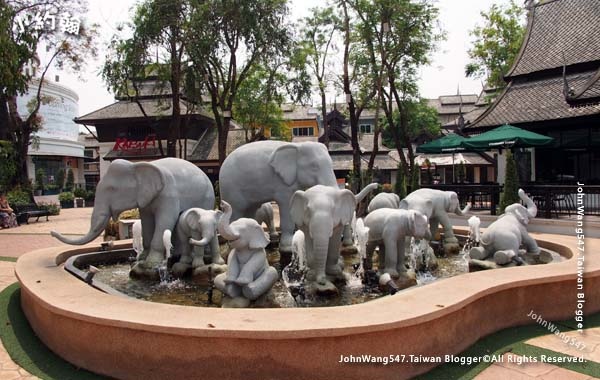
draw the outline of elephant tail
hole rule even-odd
[[[171,230],[167,229],[166,229],[163,234],[162,241],[163,239],[163,243],[165,250],[165,259],[169,260],[167,259],[170,257],[172,248],[173,248],[172,239],[171,241],[172,234]]]

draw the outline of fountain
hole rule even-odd
[[[148,260],[145,249],[137,256],[132,241],[118,242],[102,251],[92,243],[76,249],[58,247],[39,250],[22,256],[15,267],[20,284],[22,307],[32,327],[43,342],[60,356],[77,366],[114,378],[193,378],[201,374],[209,378],[265,378],[274,377],[303,379],[360,378],[386,379],[392,377],[407,378],[429,371],[435,363],[407,363],[400,366],[351,366],[340,362],[340,355],[368,353],[377,356],[387,356],[393,353],[434,356],[459,353],[482,336],[506,327],[527,323],[532,308],[549,319],[569,318],[576,299],[576,250],[568,237],[541,235],[537,241],[539,247],[557,252],[566,260],[547,265],[535,265],[481,273],[467,273],[400,291],[396,291],[392,273],[384,272],[376,281],[376,292],[352,299],[343,306],[333,303],[321,308],[321,299],[339,300],[356,289],[363,291],[369,286],[354,286],[361,273],[375,273],[384,258],[383,252],[369,251],[371,234],[377,232],[368,215],[362,224],[357,219],[355,231],[359,254],[330,263],[324,269],[312,267],[314,256],[302,254],[312,231],[308,227],[287,243],[294,252],[292,263],[297,268],[283,268],[282,277],[289,286],[304,275],[323,286],[340,272],[345,283],[350,272],[350,284],[336,283],[337,296],[302,294],[299,285],[295,305],[307,307],[225,309],[199,306],[220,306],[223,293],[235,297],[241,293],[249,301],[259,294],[244,289],[250,282],[239,276],[227,283],[227,272],[214,278],[214,290],[211,282],[215,273],[209,270],[208,286],[177,280],[154,286],[171,290],[184,290],[198,301],[195,307],[157,302],[145,302],[126,295],[102,278],[103,268],[86,283],[87,269],[100,263],[115,264],[128,283],[150,282],[149,278],[133,279],[128,277],[129,259]],[[600,259],[590,255],[585,265],[586,296],[596,300],[600,296]],[[263,271],[259,274],[252,266],[253,280],[266,274],[264,285],[269,283],[280,252],[267,250],[260,244],[251,249],[258,252]],[[231,230],[221,231],[236,250],[245,248],[241,226],[246,220],[231,218]],[[293,218],[302,216],[312,205],[308,194],[294,196],[292,204],[306,200],[306,206],[297,208]],[[161,253],[149,252],[168,267],[170,247],[161,238]],[[331,235],[339,242],[340,231],[351,219],[351,213],[332,225]],[[324,190],[327,195],[343,197],[354,207],[354,194]],[[372,343],[385,340],[401,342],[392,353],[386,345]],[[446,270],[447,264],[441,258],[433,277],[441,278],[440,271]],[[588,302],[584,313],[600,310],[600,303]],[[590,249],[600,246],[594,239],[587,239]],[[239,286],[234,295],[228,291],[227,284]],[[456,237],[466,236],[468,231],[455,229]],[[383,256],[371,264],[367,258],[377,256]],[[487,318],[491,314],[508,316],[504,318]],[[414,215],[410,210],[397,210],[402,214]],[[324,208],[315,207],[315,215]]]

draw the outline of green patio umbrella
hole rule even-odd
[[[463,140],[461,146],[467,150],[478,149],[488,149],[515,148],[521,148],[547,146],[553,143],[554,139],[550,137],[539,134],[506,124],[499,127],[479,135]]]
[[[421,145],[416,148],[416,153],[431,153],[433,154],[457,152],[458,151],[463,151],[464,149],[461,145],[466,138],[458,135],[454,133],[451,133],[440,138]]]

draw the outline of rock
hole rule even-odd
[[[352,245],[348,246],[343,246],[340,250],[340,255],[345,256],[349,256],[356,255],[358,252],[358,250],[356,246]]]
[[[484,260],[472,259],[468,261],[469,268],[469,272],[474,272],[483,270],[494,269],[500,268],[500,266],[494,262],[492,261]]]
[[[146,264],[142,261],[138,261],[133,266],[130,271],[130,277],[138,279],[160,280],[160,276],[157,268],[148,268],[143,265]]]
[[[416,274],[413,270],[407,270],[406,272],[400,273],[399,277],[397,278],[393,278],[394,283],[395,283],[399,290],[405,289],[417,285]]]
[[[224,308],[245,308],[249,306],[251,302],[247,299],[243,297],[239,297],[231,298],[225,295],[222,299],[221,307]]]
[[[316,282],[309,283],[307,287],[308,292],[316,294],[322,296],[335,296],[339,294],[338,288],[330,281],[326,281],[325,284],[320,284]]]
[[[202,285],[209,285],[209,268],[211,269],[211,273],[210,277],[214,280],[215,277],[220,274],[226,272],[227,268],[226,264],[212,264],[208,265],[205,265],[194,269],[192,274],[192,278],[194,282]]]
[[[460,247],[458,243],[451,242],[449,243],[445,243],[443,244],[443,248],[445,255],[456,255],[460,253]]]
[[[292,308],[297,307],[296,302],[286,287],[281,281],[277,281],[273,286],[270,291],[265,294],[257,299],[252,305],[252,307],[259,308]]]

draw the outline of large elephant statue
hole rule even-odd
[[[382,192],[376,195],[370,202],[367,209],[369,213],[378,209],[383,208],[399,208],[400,203],[400,199],[397,194],[393,193]]]
[[[221,198],[230,204],[233,209],[232,221],[242,217],[253,218],[261,205],[266,202],[275,201],[279,205],[281,235],[279,248],[281,252],[291,252],[292,237],[294,230],[294,225],[290,215],[290,199],[296,190],[304,190],[316,185],[322,185],[337,189],[337,184],[331,159],[326,148],[323,144],[315,142],[291,143],[276,141],[258,141],[241,146],[230,154],[224,161],[220,170],[219,179]],[[341,232],[334,239],[340,239]]]
[[[444,250],[446,254],[457,254],[460,250],[457,240],[453,232],[452,225],[447,213],[452,213],[461,216],[468,212],[471,206],[469,202],[461,211],[458,197],[456,193],[452,191],[445,191],[426,188],[422,188],[411,193],[400,201],[399,209],[416,210],[427,216],[429,221],[431,236],[435,238],[440,223],[444,230]]]
[[[242,218],[230,223],[232,212],[231,206],[223,200],[220,205],[224,213],[218,225],[218,231],[229,243],[232,248],[227,261],[227,271],[217,276],[214,282],[218,289],[231,298],[231,302],[224,306],[245,307],[252,301],[269,291],[278,279],[278,274],[275,268],[268,264],[265,248],[269,241],[262,228],[255,219]]]
[[[328,186],[316,185],[305,191],[298,190],[294,193],[290,202],[291,208],[290,212],[293,223],[305,234],[305,248],[308,268],[307,279],[316,282],[316,291],[321,292],[337,291],[335,287],[326,275],[336,278],[343,278],[342,268],[339,264],[340,253],[340,237],[344,226],[349,224],[352,220],[356,204],[366,196],[375,186],[368,186],[355,196],[351,191],[346,189],[342,190]]]
[[[195,165],[185,160],[176,158],[165,158],[150,162],[134,163],[120,159],[113,161],[97,186],[94,209],[92,213],[90,230],[85,236],[73,239],[67,238],[52,230],[52,235],[64,243],[78,245],[86,244],[101,234],[111,217],[116,221],[121,212],[134,208],[139,208],[142,227],[143,252],[138,256],[138,261],[132,269],[133,274],[155,276],[157,266],[164,260],[165,254],[162,238],[165,230],[173,230],[181,212],[194,207],[213,209],[215,199],[213,187],[207,176]]]
[[[413,236],[419,239],[424,238],[430,241],[431,237],[431,233],[428,227],[428,217],[418,210],[410,210],[386,208],[382,208],[369,213],[364,220],[364,225],[368,230],[368,240],[366,249],[367,257],[371,258],[376,247],[379,247],[379,273],[387,273],[396,279],[407,272],[405,265],[405,241],[407,236]]]
[[[219,252],[219,246],[217,234],[217,225],[222,213],[220,210],[207,210],[200,208],[192,208],[185,211],[180,215],[176,226],[174,250],[173,255],[179,261],[173,265],[172,270],[173,274],[177,277],[181,277],[186,273],[188,269],[192,268],[194,272],[201,270],[205,267],[205,263],[204,258],[208,252],[211,258],[211,263],[214,267],[225,263]]]
[[[527,226],[531,218],[535,217],[537,213],[537,208],[533,202],[521,188],[518,192],[520,199],[524,201],[526,207],[518,203],[513,204],[506,207],[504,213],[485,230],[480,239],[481,246],[473,247],[469,253],[470,257],[477,260],[492,259],[498,264],[502,265],[507,264],[514,260],[519,262],[519,248],[523,245],[528,253],[535,256],[540,255],[540,249],[534,239],[527,233]],[[544,255],[543,261],[551,260],[548,255]]]
[[[274,220],[274,213],[273,208],[270,202],[264,202],[259,208],[256,212],[254,217],[257,222],[261,225],[265,223],[269,231],[269,236],[272,242],[274,240],[278,237],[276,230]]]

